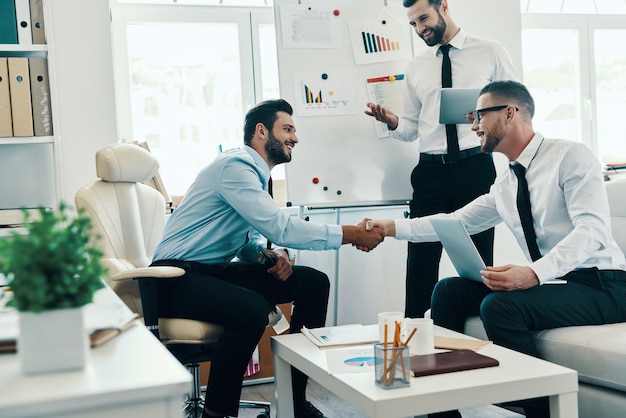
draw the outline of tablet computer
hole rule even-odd
[[[473,112],[476,108],[476,103],[479,96],[480,89],[458,88],[444,88],[441,90],[440,113],[439,124],[466,124],[471,123],[466,118],[466,114]]]
[[[481,282],[483,281],[479,271],[486,269],[485,264],[469,234],[460,220],[453,218],[432,218],[430,222],[439,238],[459,276]],[[553,279],[542,283],[545,285],[567,284],[567,280],[561,279]]]
[[[438,236],[459,276],[477,281],[482,282],[480,271],[486,268],[483,260],[461,221],[455,218],[432,218],[430,222]]]

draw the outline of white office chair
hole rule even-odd
[[[91,219],[94,231],[99,237],[99,246],[103,254],[102,263],[110,270],[106,281],[125,303],[135,312],[142,316],[146,325],[166,346],[179,361],[187,366],[193,376],[193,386],[184,406],[186,416],[200,416],[203,408],[198,362],[211,360],[213,346],[223,331],[223,327],[211,323],[179,318],[158,318],[157,312],[158,300],[155,281],[182,276],[185,270],[175,267],[149,267],[154,249],[161,239],[166,219],[165,199],[159,191],[140,182],[149,180],[158,172],[159,164],[152,154],[138,145],[118,143],[99,150],[96,155],[96,171],[100,180],[79,190],[75,197],[75,206]],[[270,402],[240,401],[240,408],[261,408],[265,410],[258,417],[270,418]],[[276,313],[270,313],[268,327],[276,324],[283,314],[277,306]]]

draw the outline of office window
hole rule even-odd
[[[117,3],[138,4],[175,4],[184,5],[207,6],[240,6],[244,7],[265,6],[273,7],[273,0],[117,0]]]
[[[120,137],[128,141],[146,141],[161,164],[160,173],[169,194],[182,195],[190,185],[198,172],[224,150],[243,146],[243,119],[247,110],[259,100],[278,97],[277,67],[273,23],[273,12],[271,8],[225,7],[202,7],[184,6],[178,5],[112,5],[112,29],[118,120]],[[281,173],[272,173],[279,178]]]
[[[626,49],[620,46],[626,41],[626,1],[598,0],[592,2],[568,1],[522,0],[521,4],[522,10],[522,50],[525,82],[536,100],[537,110],[534,120],[535,129],[547,136],[577,140],[586,144],[603,163],[613,163],[626,162],[626,142],[621,137],[621,112],[626,106],[626,80],[623,75],[626,68]]]
[[[622,13],[626,13],[626,3],[622,0],[595,0],[591,1],[587,0],[520,0],[521,11],[524,13],[564,13],[587,14],[609,13],[613,14]]]

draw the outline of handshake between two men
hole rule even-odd
[[[361,251],[368,252],[372,250],[382,242],[387,235],[385,223],[380,221],[374,221],[368,218],[364,218],[360,223],[355,226],[342,225],[343,233],[343,244],[349,243]]]

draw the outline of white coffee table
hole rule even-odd
[[[578,389],[577,371],[492,344],[480,349],[480,353],[498,359],[501,365],[494,367],[415,378],[411,378],[411,387],[386,390],[375,385],[373,372],[328,374],[325,349],[320,349],[301,334],[273,336],[271,344],[274,357],[274,369],[277,418],[294,418],[290,366],[294,366],[324,387],[355,406],[369,416],[383,418],[404,417],[532,398],[549,396],[551,417],[572,418],[578,417],[577,393]],[[471,338],[436,326],[435,335]]]

